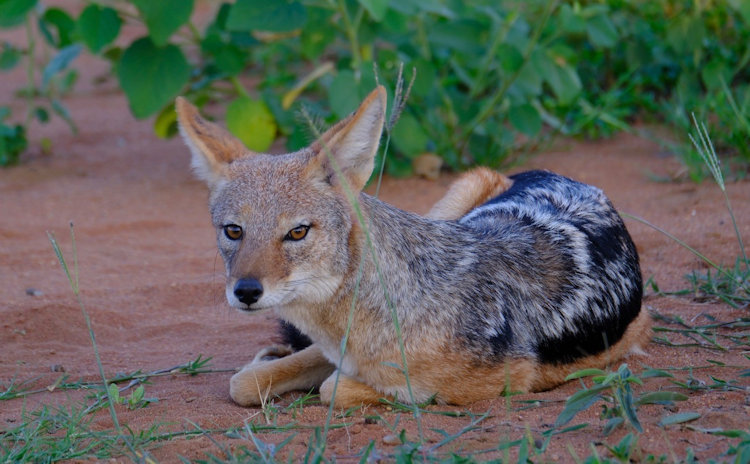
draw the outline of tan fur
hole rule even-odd
[[[181,123],[180,128],[183,138],[193,153],[193,167],[200,178],[211,184],[221,176],[226,174],[226,165],[236,159],[253,154],[241,141],[219,126],[207,121],[200,117],[198,110],[183,97],[178,97],[175,102],[177,115]]]
[[[378,392],[368,385],[357,380],[342,374],[337,378],[335,373],[324,381],[320,387],[320,393],[321,403],[330,404],[334,394],[335,388],[335,406],[341,408],[347,408],[368,405],[374,405],[379,403],[382,397],[393,402],[393,398]]]
[[[230,395],[234,401],[243,406],[259,405],[265,403],[268,397],[295,390],[310,390],[318,387],[333,372],[333,367],[322,354],[318,347],[313,345],[303,350],[275,360],[267,361],[256,359],[231,378],[230,383]]]
[[[438,220],[457,220],[476,207],[497,196],[511,187],[513,181],[504,175],[484,167],[480,167],[463,174],[451,185],[446,195],[437,202],[425,217]]]

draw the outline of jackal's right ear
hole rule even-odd
[[[192,152],[192,159],[191,164],[197,177],[205,181],[211,188],[225,177],[227,165],[236,159],[251,154],[241,141],[227,131],[214,123],[205,120],[200,116],[196,107],[182,97],[177,97],[176,102],[176,108],[181,136]]]

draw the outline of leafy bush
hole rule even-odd
[[[155,117],[155,132],[164,138],[175,133],[175,117],[171,101],[182,93],[202,107],[225,108],[226,125],[252,149],[265,151],[276,136],[285,136],[290,150],[309,142],[309,131],[296,117],[301,105],[325,123],[345,116],[376,83],[375,67],[382,82],[393,82],[400,63],[417,74],[410,101],[392,135],[396,152],[386,164],[392,174],[410,173],[412,159],[424,152],[437,152],[451,169],[460,169],[476,163],[503,166],[550,134],[598,137],[629,129],[636,117],[665,121],[682,129],[691,110],[711,121],[711,134],[722,152],[734,158],[744,170],[750,162],[750,98],[747,64],[750,59],[750,8],[744,0],[716,0],[709,6],[686,0],[608,0],[603,2],[424,0],[239,0],[218,5],[207,27],[201,31],[193,23],[194,0],[132,0],[104,5],[90,3],[76,16],[57,7],[44,7],[39,0],[6,0],[0,3],[0,28],[36,23],[46,45],[59,51],[44,70],[42,87],[36,96],[46,96],[54,113],[67,117],[57,97],[75,81],[75,73],[67,68],[82,47],[111,62],[135,118]],[[144,23],[144,35],[120,49],[117,39],[124,22]],[[33,43],[25,50],[16,50],[6,44],[0,57],[0,69],[16,66],[21,55],[34,56]],[[695,157],[686,139],[675,148],[688,161]],[[53,77],[62,82],[50,86]]]

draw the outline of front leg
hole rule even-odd
[[[270,395],[279,395],[289,391],[298,390],[308,390],[319,387],[324,380],[334,371],[334,367],[323,355],[320,349],[314,344],[302,350],[274,360],[265,360],[261,354],[277,354],[275,353],[266,353],[267,349],[260,352],[254,361],[232,377],[230,381],[230,395],[235,402],[243,406],[253,406],[263,404]]]
[[[320,394],[321,402],[325,404],[330,404],[333,396],[335,385],[336,389],[334,403],[336,407],[341,408],[355,407],[365,405],[372,405],[379,404],[381,398],[393,400],[390,396],[380,393],[370,386],[344,374],[338,374],[338,383],[336,386],[337,378],[337,372],[333,372],[320,386]]]

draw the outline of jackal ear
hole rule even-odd
[[[315,142],[311,148],[317,152],[316,165],[325,170],[324,175],[329,179],[338,179],[337,171],[341,173],[352,189],[357,192],[362,190],[373,171],[374,159],[382,133],[386,107],[386,89],[382,86],[378,86],[365,99],[354,113],[338,123],[321,136],[319,140]]]
[[[226,166],[234,160],[252,154],[241,141],[219,126],[202,118],[196,107],[182,97],[177,97],[176,102],[176,108],[180,132],[185,142],[192,152],[192,159],[191,164],[196,176],[206,182],[211,188],[225,176]]]

